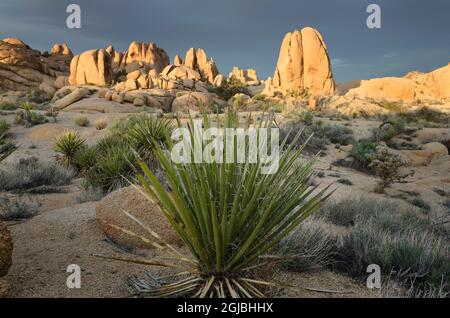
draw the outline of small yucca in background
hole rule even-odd
[[[58,161],[65,166],[70,166],[73,164],[74,158],[78,150],[79,150],[83,147],[85,143],[85,139],[79,136],[77,132],[73,130],[67,130],[58,135],[57,137],[53,146],[52,145],[52,150],[62,155],[62,156],[58,158]]]
[[[172,257],[162,259],[141,260],[100,256],[106,258],[142,264],[173,268],[184,273],[185,278],[171,284],[146,291],[150,296],[165,297],[185,295],[195,297],[264,297],[261,286],[277,286],[274,283],[260,280],[254,276],[255,270],[272,262],[273,258],[266,256],[273,248],[321,205],[328,195],[326,188],[317,192],[317,186],[311,186],[309,180],[313,172],[312,168],[316,158],[306,162],[300,160],[301,148],[288,147],[279,157],[279,169],[273,174],[264,175],[259,172],[262,164],[259,157],[256,163],[174,163],[171,159],[170,151],[155,143],[155,155],[164,171],[170,190],[167,190],[145,163],[139,163],[143,173],[136,175],[139,183],[134,186],[147,196],[150,204],[159,206],[190,252],[190,258],[181,254],[151,229],[125,211],[122,211],[148,231],[150,237],[142,237],[128,230],[115,226],[119,230],[142,239],[146,243],[168,252]],[[226,114],[220,128],[238,128],[238,122],[234,113]],[[192,140],[199,139],[194,130],[194,124],[192,118],[189,127]],[[203,123],[205,129],[211,127],[211,120],[205,115]],[[234,154],[244,149],[238,149],[237,137],[233,139]]]
[[[126,136],[129,140],[132,146],[137,152],[143,160],[152,160],[156,146],[166,146],[169,139],[175,127],[171,119],[165,118],[159,118],[152,116],[142,115],[131,119],[130,120],[129,129],[126,134]]]

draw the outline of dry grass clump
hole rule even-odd
[[[78,115],[80,116],[75,117],[74,122],[77,126],[84,127],[85,127],[89,126],[90,122],[87,116],[83,115]]]
[[[107,118],[103,118],[105,117],[101,118],[100,118],[96,120],[94,124],[95,124],[95,128],[98,130],[102,130],[106,128],[108,125],[108,123]]]

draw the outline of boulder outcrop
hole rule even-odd
[[[99,49],[101,50],[90,50],[74,57],[71,62],[70,71],[70,76],[69,81],[71,85],[88,85],[105,86],[111,84],[113,79],[111,55],[105,51],[107,50]]]
[[[396,101],[432,100],[450,98],[450,62],[448,65],[435,70],[429,73],[411,72],[403,77],[392,77],[378,78],[362,81],[359,87],[351,89],[346,95],[350,97],[381,99]]]
[[[0,90],[11,91],[28,91],[32,89],[36,89],[44,82],[52,86],[56,77],[60,75],[64,75],[68,68],[70,62],[68,57],[62,58],[58,55],[43,56],[39,51],[33,49],[19,39],[13,38],[6,38],[0,42]]]
[[[228,77],[229,79],[233,77],[234,77],[238,80],[245,85],[251,86],[260,84],[260,81],[257,75],[256,70],[252,69],[247,69],[245,70],[237,68],[239,67],[234,66],[231,73],[230,73]]]
[[[187,51],[184,63],[184,65],[192,69],[197,71],[200,75],[202,80],[208,82],[209,84],[213,84],[216,77],[219,73],[218,69],[215,62],[212,58],[208,58],[205,51],[200,48],[196,50],[192,48]]]
[[[307,90],[309,94],[314,96],[321,95],[333,95],[335,86],[329,57],[327,48],[322,36],[317,30],[307,27],[299,31],[297,30],[286,35],[282,43],[276,69],[273,78],[269,78],[266,82],[266,86],[263,93],[270,96],[276,93],[287,94],[285,93]]]

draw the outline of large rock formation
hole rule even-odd
[[[267,95],[272,95],[277,92],[284,94],[297,91],[306,90],[312,95],[333,95],[335,84],[333,78],[330,62],[326,45],[320,33],[312,28],[308,27],[299,31],[297,30],[286,35],[282,43],[276,68],[273,79],[269,78],[266,83],[266,87],[263,93]]]
[[[166,52],[162,49],[157,47],[157,45],[153,43],[146,43],[133,41],[130,45],[127,52],[123,56],[120,63],[120,67],[124,69],[129,73],[145,66],[147,71],[154,70],[159,74],[166,66],[170,64],[170,60]]]
[[[102,50],[90,50],[78,55],[73,58],[70,67],[70,77],[69,81],[71,85],[88,85],[105,86],[111,84],[113,77],[111,56],[105,50],[101,49]]]
[[[219,72],[214,60],[212,58],[208,58],[204,50],[200,48],[196,50],[192,48],[187,51],[185,59],[184,64],[185,65],[190,68],[197,71],[201,75],[201,79],[209,83],[209,84],[213,84],[215,79]]]
[[[0,221],[0,294],[0,298],[5,297],[7,293],[7,284],[1,278],[7,274],[10,267],[12,263],[12,257],[13,243],[11,235],[9,231],[4,223]]]
[[[244,69],[239,69],[238,67],[234,66],[231,73],[230,73],[228,77],[229,79],[233,77],[234,77],[245,85],[250,85],[248,86],[254,85],[258,85],[260,84],[260,80],[259,80],[257,75],[256,70],[252,69],[242,70]]]
[[[450,63],[448,65],[428,73],[415,72],[411,72],[404,76],[399,78],[395,77],[378,78],[362,81],[360,86],[350,90],[346,95],[350,97],[369,98],[378,99],[407,101],[420,100],[430,100],[450,98]]]
[[[27,91],[32,89],[36,89],[44,82],[52,86],[57,76],[64,75],[68,70],[70,59],[62,58],[58,55],[43,56],[39,51],[33,49],[20,40],[15,38],[6,38],[0,42],[0,90],[13,91]]]

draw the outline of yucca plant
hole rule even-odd
[[[175,126],[171,120],[167,118],[160,118],[146,115],[142,115],[138,117],[130,119],[130,126],[126,136],[130,141],[133,147],[141,157],[142,159],[147,161],[153,158],[153,156],[155,145],[159,145],[163,146],[167,145],[167,140],[171,135],[175,128]]]
[[[97,188],[101,188],[103,191],[110,192],[126,184],[126,178],[130,178],[133,173],[133,166],[135,163],[135,155],[130,146],[126,141],[121,138],[112,136],[108,136],[100,140],[95,147],[85,148],[78,152],[74,161],[84,167],[83,171],[86,178],[87,185]]]
[[[58,160],[62,164],[68,167],[72,165],[76,153],[83,147],[85,143],[85,139],[79,136],[77,132],[73,130],[64,130],[61,134],[57,136],[54,144],[51,149],[62,155]]]
[[[327,188],[319,190],[309,182],[313,172],[312,168],[316,158],[306,161],[301,160],[300,156],[303,148],[288,147],[279,157],[279,169],[272,174],[261,174],[260,169],[263,163],[258,156],[257,162],[234,163],[176,163],[172,161],[170,152],[156,144],[155,155],[163,169],[170,190],[167,190],[144,162],[139,163],[143,174],[137,174],[137,181],[134,187],[147,197],[150,204],[159,206],[190,252],[191,257],[185,257],[156,233],[126,211],[122,211],[148,231],[150,237],[142,237],[126,229],[117,226],[113,227],[167,252],[172,256],[173,261],[161,260],[142,260],[101,256],[106,258],[142,264],[167,267],[177,269],[186,277],[174,283],[158,288],[145,291],[151,296],[164,297],[185,295],[196,297],[264,297],[263,286],[277,286],[273,282],[261,280],[254,276],[255,269],[273,262],[275,257],[267,256],[277,244],[295,229],[319,207],[329,195]],[[232,113],[228,113],[218,127],[229,128],[238,128],[237,117]],[[200,142],[200,138],[194,130],[194,123],[191,118],[189,128],[191,141]],[[232,148],[235,156],[239,151],[248,151],[248,142],[244,150],[238,147],[237,138],[234,138]],[[205,115],[203,121],[204,128],[212,127],[210,117]],[[227,148],[225,144],[224,156]]]

